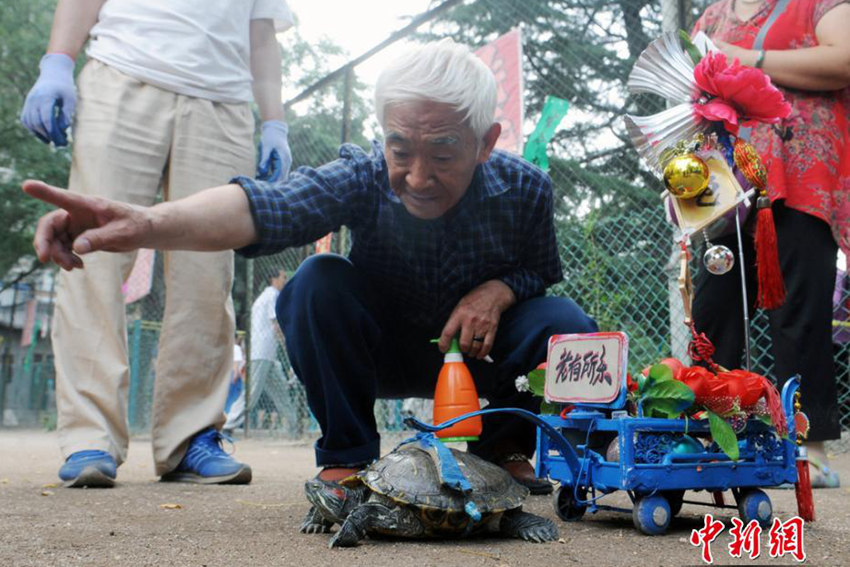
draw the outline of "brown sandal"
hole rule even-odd
[[[545,495],[553,492],[553,484],[547,479],[535,476],[534,469],[526,455],[521,453],[511,453],[500,458],[496,461],[498,465],[510,473],[515,481],[529,489],[530,494],[535,495]]]

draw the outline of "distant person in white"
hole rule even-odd
[[[271,417],[271,425],[274,426],[283,412],[288,409],[289,384],[278,354],[278,349],[284,353],[284,338],[277,321],[275,308],[278,297],[287,280],[287,272],[281,268],[277,273],[269,277],[268,285],[253,303],[251,311],[250,360],[249,402],[248,407],[249,415],[257,406],[264,393],[271,406],[262,407],[258,412],[259,425],[262,426],[264,414],[268,412]]]

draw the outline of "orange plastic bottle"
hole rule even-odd
[[[437,425],[466,413],[479,410],[480,406],[476,388],[471,374],[464,362],[457,338],[453,338],[449,351],[444,354],[444,364],[439,374],[434,396],[433,423]],[[435,433],[444,441],[475,441],[481,433],[483,428],[481,416],[475,416]]]

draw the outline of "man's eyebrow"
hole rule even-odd
[[[386,141],[389,142],[400,143],[404,143],[408,142],[408,139],[404,137],[404,136],[397,132],[392,131],[386,134]]]
[[[455,145],[460,142],[459,138],[454,136],[442,136],[444,137],[435,138],[429,141],[430,144],[435,145]]]

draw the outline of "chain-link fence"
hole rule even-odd
[[[569,111],[548,148],[551,175],[556,196],[556,222],[565,279],[549,293],[571,297],[596,318],[603,330],[621,330],[629,335],[631,372],[671,354],[685,361],[690,333],[685,325],[676,282],[678,250],[671,227],[665,220],[659,196],[662,187],[658,179],[642,166],[625,133],[623,114],[647,115],[663,108],[663,101],[628,94],[624,84],[638,54],[664,30],[689,28],[709,1],[601,0],[479,0],[463,2],[433,2],[433,13],[416,20],[401,40],[419,42],[446,36],[477,48],[518,27],[523,39],[524,134],[530,133],[540,116],[547,95],[570,101]],[[248,367],[245,417],[250,430],[267,430],[281,436],[299,438],[319,433],[307,408],[303,389],[288,363],[279,330],[271,317],[248,316],[281,270],[290,275],[316,247],[306,246],[248,262],[237,257],[237,280],[234,291],[239,329],[246,330],[245,345],[251,353]],[[337,145],[343,140],[365,145],[373,127],[371,85],[361,83],[356,75],[362,58],[319,81],[287,111],[295,165],[318,165],[336,158]],[[159,291],[141,301],[129,330],[134,369],[130,414],[135,429],[145,429],[149,412],[151,359],[155,357],[155,325],[143,321],[157,321],[156,307],[162,305]],[[430,402],[421,400],[386,400],[376,405],[376,416],[383,431],[399,430],[406,412],[429,418]],[[754,370],[771,375],[772,361],[765,314],[753,314],[751,348]],[[847,342],[835,342],[835,355],[844,430],[850,429],[850,347]],[[274,372],[269,372],[256,356],[262,342],[274,344]],[[333,235],[328,250],[344,253],[348,245],[345,231]],[[691,260],[692,269],[699,270],[699,262]]]
[[[533,128],[548,94],[568,100],[571,108],[550,146],[550,172],[557,197],[557,228],[566,278],[549,292],[573,298],[596,318],[603,330],[623,330],[629,335],[631,372],[671,354],[686,361],[690,332],[686,326],[676,284],[678,249],[671,227],[665,220],[660,200],[661,183],[640,164],[625,134],[622,117],[626,112],[642,115],[661,110],[663,102],[647,96],[630,96],[624,84],[636,57],[662,30],[689,28],[709,2],[664,2],[637,0],[610,2],[480,0],[457,4],[421,26],[408,40],[419,41],[448,36],[477,48],[518,26],[522,32],[526,134]],[[751,347],[754,370],[770,376],[772,366],[766,316],[761,311],[753,315]],[[428,415],[427,401],[383,401],[375,408],[379,423],[392,430],[406,410]],[[850,428],[847,343],[836,343],[835,349],[844,429]],[[300,251],[254,261],[255,287],[280,265],[292,271],[305,253]],[[313,143],[299,144],[297,134],[293,139],[297,163],[314,165],[336,157],[333,151]],[[346,72],[309,95],[319,101],[345,90]],[[346,140],[361,138],[362,133],[340,122],[338,128]],[[345,241],[334,234],[334,250],[344,249]],[[298,132],[298,118],[293,118],[293,132]],[[692,270],[699,271],[699,262],[692,261]]]

